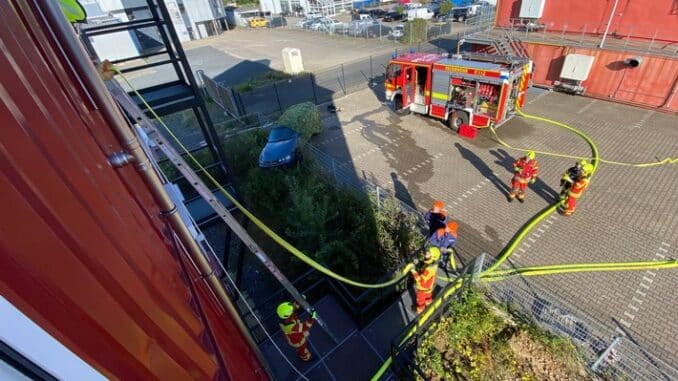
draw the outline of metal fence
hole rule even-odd
[[[632,24],[619,26],[603,40],[602,32],[591,25],[575,26],[570,25],[566,22],[561,23],[551,22],[543,24],[526,24],[519,19],[511,19],[508,26],[498,26],[493,29],[496,31],[506,31],[517,38],[526,41],[545,42],[559,45],[592,48],[604,47],[608,49],[631,52],[648,53],[671,57],[678,57],[678,46],[674,43],[668,43],[664,41],[657,41],[656,37],[661,34],[661,27],[657,27],[651,39],[633,39],[634,29],[644,29]]]
[[[348,15],[329,16],[315,19],[307,19],[296,17],[287,17],[280,15],[270,16],[267,27],[272,30],[283,29],[300,30],[304,32],[328,35],[346,39],[373,39],[396,42],[410,42],[415,40],[413,35],[408,36],[403,34],[403,27],[408,21],[405,13],[403,19],[387,22],[379,19],[355,20],[350,20]],[[454,18],[451,13],[447,16],[439,16],[434,19],[427,21],[427,36],[429,40],[444,35],[453,34],[455,29],[481,24],[487,24],[492,25],[495,17],[496,8],[488,5],[478,7],[476,14],[466,17]]]
[[[649,352],[620,330],[611,328],[575,306],[569,301],[557,296],[553,292],[528,281],[521,277],[488,284],[487,288],[489,296],[498,303],[505,305],[508,309],[527,317],[542,327],[556,334],[568,337],[580,348],[589,368],[598,360],[602,360],[596,368],[598,374],[614,380],[678,380],[678,370]],[[612,351],[601,357],[613,345]]]

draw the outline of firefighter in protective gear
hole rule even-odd
[[[411,268],[411,273],[415,281],[416,299],[416,312],[421,313],[432,301],[432,295],[435,285],[436,275],[438,267],[434,258],[440,257],[440,252],[438,248],[434,247],[429,247],[426,251],[423,263],[417,270]]]
[[[457,230],[459,225],[454,221],[450,221],[446,223],[445,228],[441,228],[431,235],[427,241],[427,246],[438,248],[442,258],[433,257],[436,262],[440,259],[439,263],[442,268],[446,269],[449,263],[450,270],[456,271],[456,262],[454,256],[454,247],[456,243],[458,235]]]
[[[311,353],[308,348],[308,343],[307,339],[311,328],[316,320],[317,315],[314,310],[310,318],[303,322],[296,313],[300,306],[295,302],[282,302],[277,308],[277,314],[281,320],[279,324],[290,346],[296,349],[299,358],[303,361],[311,361]]]
[[[588,186],[589,182],[589,178],[592,173],[594,168],[592,164],[587,164],[582,167],[582,174],[572,185],[567,194],[567,198],[563,200],[559,208],[560,213],[565,216],[570,216],[575,212],[577,199],[580,198],[583,192]]]
[[[566,198],[569,190],[574,182],[578,180],[582,175],[582,169],[584,165],[589,163],[585,160],[581,160],[573,166],[567,169],[567,171],[562,175],[560,183],[561,187],[560,198],[562,200]]]
[[[432,208],[428,211],[426,213],[424,218],[429,225],[429,237],[440,228],[444,228],[446,223],[447,219],[446,211],[444,209],[445,205],[443,201],[435,201]]]
[[[513,165],[514,172],[514,176],[512,180],[512,188],[508,195],[508,201],[511,202],[515,197],[522,203],[524,200],[526,186],[527,188],[528,183],[532,184],[536,181],[538,173],[538,164],[535,158],[535,151],[528,151],[525,156],[515,161]]]

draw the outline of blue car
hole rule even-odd
[[[289,165],[294,163],[298,155],[297,151],[300,134],[288,127],[280,126],[272,129],[269,134],[267,142],[260,154],[259,159],[259,166],[265,168]]]

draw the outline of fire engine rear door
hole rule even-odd
[[[404,79],[403,84],[403,107],[407,106],[414,101],[416,75],[415,66],[412,65],[408,66],[403,64],[403,75]]]

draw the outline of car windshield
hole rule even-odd
[[[268,142],[275,142],[292,139],[296,137],[297,133],[289,128],[285,127],[278,127],[272,129],[269,135]]]

